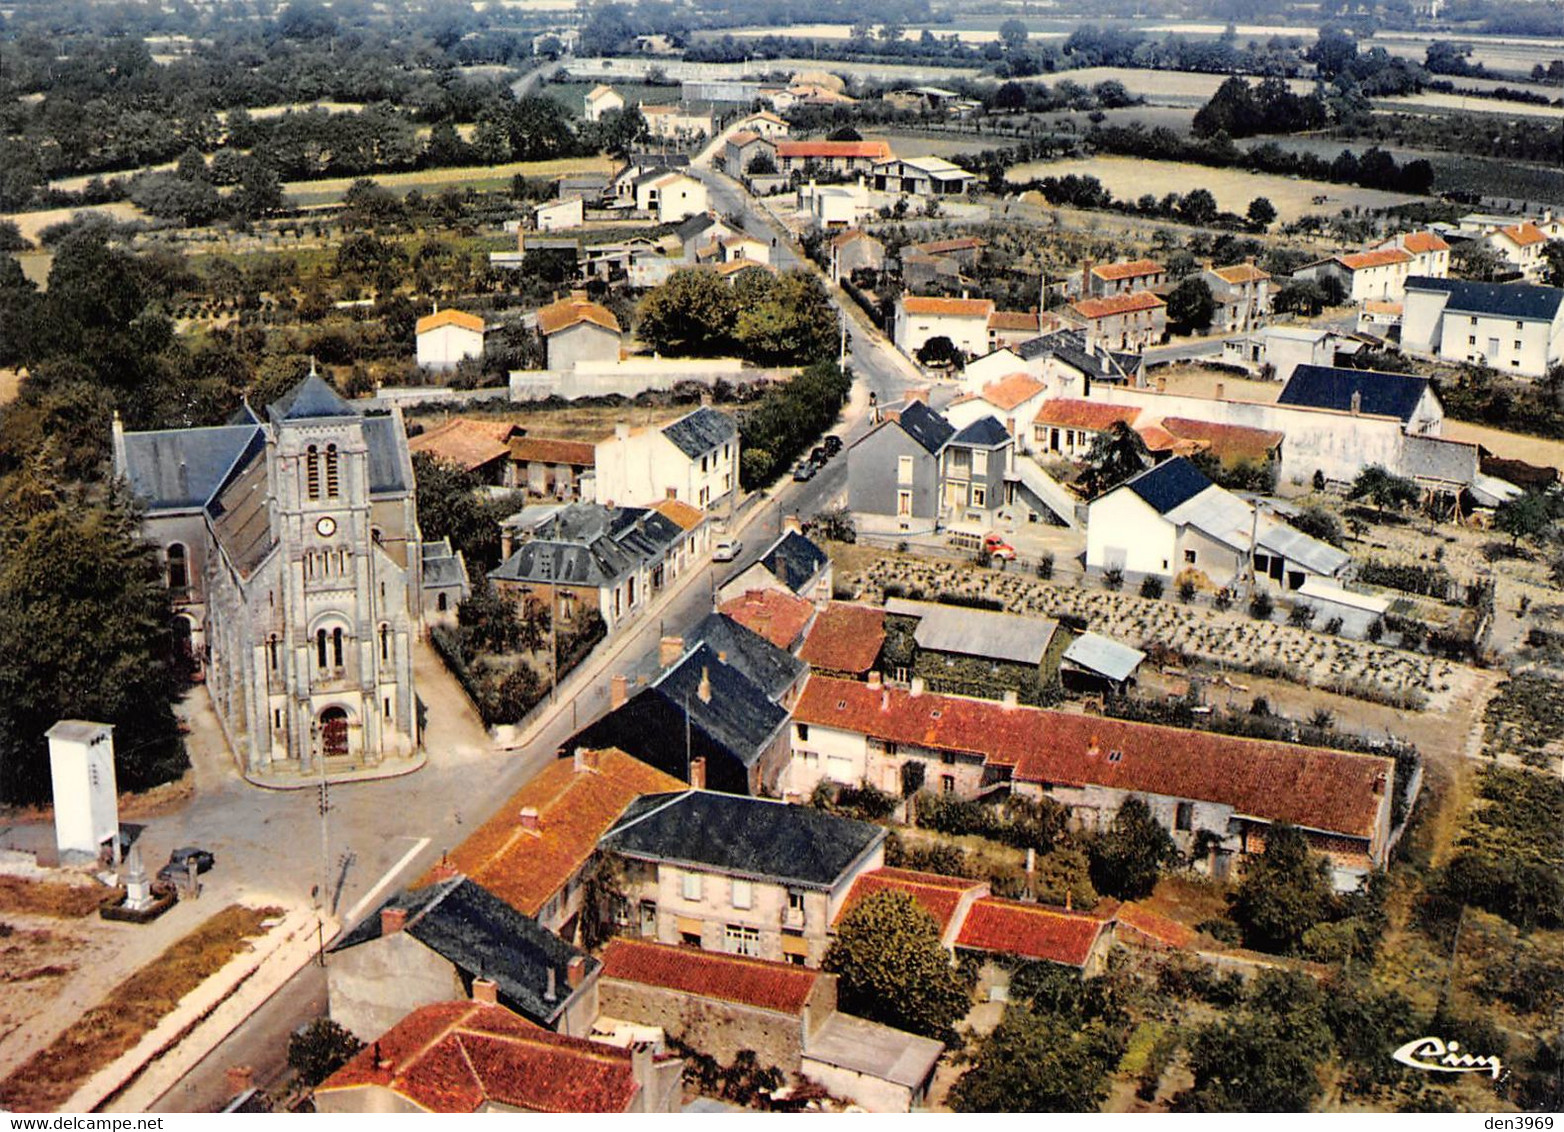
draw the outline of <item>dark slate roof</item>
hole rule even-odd
[[[568,965],[574,957],[584,958],[588,978],[602,964],[568,944],[473,881],[460,876],[399,895],[381,907],[407,910],[406,932],[471,977],[488,979],[496,983],[502,1003],[533,1021],[548,1027],[561,1014],[574,993],[567,980]],[[379,909],[332,946],[333,953],[381,938],[381,918]],[[554,971],[554,999],[548,999],[549,970]]]
[[[406,459],[406,437],[399,422],[391,415],[365,415],[363,419],[363,433],[367,448],[371,494],[407,491],[411,486],[404,463]]]
[[[689,154],[673,153],[642,152],[629,155],[630,165],[644,167],[657,166],[662,170],[683,168],[688,166],[690,162]]]
[[[1141,354],[1131,352],[1114,352],[1100,346],[1089,348],[1085,331],[1078,329],[1064,329],[1023,342],[1014,348],[1015,352],[1025,360],[1031,361],[1054,356],[1079,371],[1099,380],[1122,380],[1135,374],[1143,364]]]
[[[997,447],[1010,442],[1012,438],[1003,425],[994,417],[990,415],[973,422],[957,432],[950,442],[952,444],[980,447]]]
[[[759,561],[775,577],[796,594],[817,577],[829,563],[828,555],[808,538],[795,531],[787,531]]]
[[[266,559],[276,545],[270,519],[268,467],[260,439],[250,445],[245,458],[207,506],[215,537],[232,566],[247,578]]]
[[[261,432],[254,425],[232,425],[215,427],[124,434],[125,465],[122,470],[133,494],[151,510],[202,507],[212,498]]]
[[[956,430],[945,418],[920,401],[911,401],[900,410],[898,424],[903,430],[930,453],[938,454]]]
[[[735,438],[737,433],[736,425],[732,418],[710,407],[703,407],[662,428],[663,434],[688,457],[696,458]]]
[[[834,816],[811,807],[706,791],[687,791],[683,793],[647,795],[632,803],[599,844],[635,858],[704,866],[730,873],[818,888],[834,886],[852,866],[885,837],[884,830],[869,823]]]
[[[1360,410],[1363,414],[1385,416],[1408,422],[1428,385],[1428,378],[1408,375],[1304,364],[1296,367],[1276,403],[1347,412],[1351,411],[1353,394],[1358,393],[1360,400]]]
[[[298,420],[347,417],[356,415],[354,410],[340,394],[312,369],[311,373],[275,402],[268,406],[268,413],[273,420]]]
[[[230,426],[239,425],[258,425],[262,423],[261,419],[245,399],[239,407],[225,423]]]
[[[706,644],[773,701],[779,700],[806,669],[804,663],[758,634],[723,614],[711,613],[685,637],[688,645]]]
[[[709,229],[720,223],[719,219],[707,213],[697,213],[678,224],[674,230],[681,242],[687,244]]]
[[[489,577],[500,580],[542,583],[561,582],[598,587],[613,584],[633,571],[640,564],[656,561],[684,535],[682,529],[657,511],[644,508],[611,508],[594,504],[571,504],[536,529],[536,536],[522,543]]]
[[[652,688],[660,697],[683,713],[687,708],[691,727],[698,727],[719,746],[731,753],[746,766],[754,766],[788,716],[787,711],[772,701],[764,688],[750,680],[736,665],[723,662],[708,642],[695,647],[675,666],[662,675]],[[703,699],[700,693],[703,679],[709,684],[709,696]]]
[[[1410,289],[1442,291],[1449,295],[1445,309],[1451,312],[1496,316],[1511,319],[1553,321],[1564,301],[1564,289],[1531,285],[1485,283],[1454,279],[1414,276],[1407,279],[1405,286]]]
[[[463,558],[453,551],[448,538],[433,541],[427,541],[421,544],[422,584],[425,589],[435,589],[456,586],[467,588],[469,581]]]
[[[1186,458],[1177,457],[1150,468],[1129,480],[1123,485],[1131,490],[1161,514],[1165,514],[1210,487],[1213,483]]]

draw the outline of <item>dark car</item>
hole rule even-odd
[[[185,879],[189,874],[189,862],[194,861],[197,874],[205,873],[215,865],[215,856],[209,851],[194,847],[182,847],[173,851],[167,864],[162,867],[157,874],[159,879],[169,881],[177,881]]]
[[[840,453],[843,447],[843,442],[840,437],[833,435],[829,435],[822,441],[822,446],[828,458],[833,457]]]
[[[824,465],[829,460],[829,454],[823,445],[812,449],[809,458],[809,462],[817,468]]]
[[[792,478],[796,481],[805,482],[813,478],[817,470],[815,464],[801,460],[794,468],[792,474]]]

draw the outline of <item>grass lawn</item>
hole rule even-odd
[[[128,978],[44,1049],[38,1051],[0,1084],[0,1105],[23,1112],[52,1111],[65,1102],[92,1075],[129,1050],[187,995],[247,947],[247,941],[262,934],[261,923],[281,913],[279,909],[229,905]]]

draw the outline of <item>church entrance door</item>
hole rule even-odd
[[[322,740],[322,750],[325,757],[343,756],[349,753],[348,736],[348,717],[346,711],[338,706],[324,709],[320,716]]]

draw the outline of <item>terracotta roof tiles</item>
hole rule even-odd
[[[988,324],[990,329],[996,330],[1027,331],[1035,333],[1039,330],[1039,317],[1036,312],[996,311],[989,316]]]
[[[1091,274],[1105,281],[1115,281],[1149,275],[1162,274],[1166,269],[1159,263],[1149,258],[1095,266],[1091,270]]]
[[[703,511],[684,501],[673,499],[663,499],[651,505],[651,509],[661,514],[685,531],[695,530],[707,517]]]
[[[1413,257],[1406,251],[1399,248],[1388,248],[1384,249],[1348,254],[1336,257],[1338,262],[1351,270],[1361,270],[1412,262]]]
[[[1079,968],[1086,964],[1096,943],[1107,926],[1105,920],[1087,913],[1074,912],[986,896],[975,902],[965,920],[956,941],[957,947],[1041,959]]]
[[[524,436],[513,438],[510,443],[511,458],[518,462],[536,462],[590,467],[595,465],[595,447],[592,443],[543,437]]]
[[[1027,372],[1018,372],[983,386],[980,396],[984,401],[1002,411],[1009,411],[1038,395],[1046,389],[1045,383]]]
[[[799,659],[815,668],[860,675],[868,672],[878,659],[885,638],[883,609],[832,601],[820,612],[799,654]]]
[[[1108,430],[1116,423],[1133,424],[1141,410],[1133,406],[1109,404],[1078,399],[1051,399],[1043,403],[1035,420],[1037,424],[1102,432]]]
[[[1216,423],[1179,417],[1164,417],[1160,423],[1163,428],[1177,438],[1203,442],[1217,457],[1227,460],[1263,461],[1278,448],[1286,436],[1282,432],[1251,427]]]
[[[856,905],[871,894],[883,891],[895,891],[907,894],[934,919],[942,936],[948,931],[961,906],[964,896],[975,891],[981,896],[987,895],[987,883],[977,880],[889,867],[883,867],[861,875],[849,891],[836,918],[837,923]]]
[[[518,427],[508,422],[492,422],[457,417],[409,439],[408,446],[410,453],[424,453],[438,460],[471,470],[509,455],[511,450],[509,436]]]
[[[994,302],[988,299],[962,299],[933,296],[904,295],[902,299],[903,310],[910,315],[979,318],[987,320],[994,312]]]
[[[594,324],[617,334],[621,329],[616,317],[606,308],[583,297],[571,296],[537,310],[537,323],[539,331],[546,336],[563,330],[583,322]]]
[[[420,335],[450,325],[481,333],[485,330],[484,320],[480,317],[452,308],[448,308],[417,319],[415,326],[415,333]]]
[[[1250,263],[1243,263],[1228,266],[1213,268],[1211,272],[1220,278],[1225,282],[1234,285],[1262,281],[1271,278],[1270,274]]]
[[[1083,318],[1096,319],[1164,307],[1164,301],[1149,291],[1136,291],[1128,293],[1100,298],[1083,299],[1072,304],[1072,308]]]
[[[879,161],[891,158],[893,154],[890,145],[882,140],[860,141],[816,141],[782,140],[777,143],[778,157],[807,160],[814,159],[865,159]]]
[[[789,593],[773,589],[748,591],[722,604],[718,611],[781,649],[789,651],[803,633],[815,612],[813,603]]]
[[[1401,238],[1401,246],[1407,251],[1414,254],[1423,254],[1433,252],[1450,250],[1448,243],[1436,233],[1429,231],[1420,231],[1407,234]]]
[[[821,975],[819,971],[788,964],[619,937],[611,942],[603,954],[604,969],[601,977],[654,986],[694,996],[712,998],[796,1016],[802,1013]]]
[[[1528,246],[1539,243],[1546,242],[1547,236],[1533,223],[1528,220],[1516,225],[1501,228],[1500,232],[1518,246]]]

